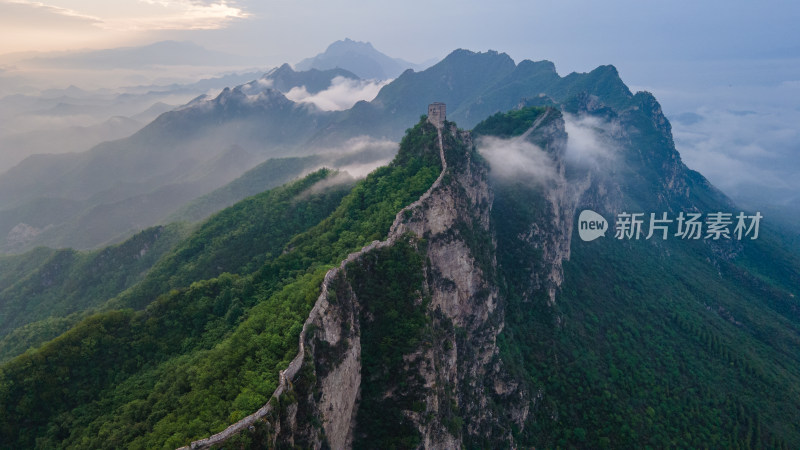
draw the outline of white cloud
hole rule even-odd
[[[375,98],[382,87],[392,80],[379,81],[365,80],[358,80],[337,76],[332,81],[331,85],[328,89],[321,91],[316,94],[310,94],[304,86],[292,88],[286,95],[287,98],[298,103],[310,103],[322,110],[328,111],[349,109],[357,102],[363,100],[369,101]]]
[[[570,163],[587,166],[596,167],[611,161],[616,157],[616,146],[612,144],[611,138],[619,133],[619,126],[596,117],[588,116],[575,116],[568,114],[564,114],[565,124],[565,129],[568,135],[566,158]]]
[[[224,28],[231,20],[248,18],[250,14],[243,9],[223,0],[211,2],[202,2],[187,0],[140,0],[139,3],[154,6],[131,16],[113,16],[103,20],[103,27],[108,29],[137,31],[142,30],[210,30]]]
[[[77,19],[80,21],[87,21],[91,23],[100,23],[103,21],[96,16],[83,13],[72,9],[45,3],[45,2],[26,0],[0,0],[0,4],[7,13],[11,13],[13,15],[3,15],[7,18],[29,20],[31,24],[41,23],[55,24],[59,17]],[[59,23],[63,24],[63,21]]]
[[[259,85],[263,88],[271,88],[274,83],[274,79],[260,78],[256,81],[258,85]]]
[[[735,197],[744,196],[751,197],[759,193],[773,197],[771,201],[780,202],[794,195],[800,185],[797,181],[800,167],[796,162],[796,155],[800,147],[800,132],[796,127],[800,112],[789,109],[763,109],[753,114],[743,114],[729,108],[703,107],[694,111],[704,119],[693,123],[673,122],[673,135],[678,149],[687,166],[700,172],[723,191]]]
[[[305,199],[311,195],[323,192],[328,189],[336,186],[355,183],[355,179],[348,173],[339,171],[315,183],[300,193],[295,197],[295,201],[297,201]]]
[[[565,181],[556,160],[552,154],[525,139],[524,136],[507,139],[488,136],[480,138],[477,143],[478,150],[489,162],[493,176],[516,179],[522,181],[530,181],[538,184],[561,183]],[[565,130],[568,135],[564,156],[564,160],[567,164],[603,170],[617,161],[618,149],[614,142],[621,132],[618,124],[589,116],[576,116],[565,114]]]
[[[362,179],[379,167],[386,165],[391,162],[391,158],[387,158],[364,163],[354,163],[337,167],[341,171],[348,174],[357,179]]]
[[[519,137],[510,139],[503,139],[495,137],[488,136],[478,139],[477,146],[478,151],[486,158],[490,165],[491,174],[498,177],[519,179],[523,181],[529,181],[540,184],[559,180],[559,174],[553,159],[549,154],[539,147]]]

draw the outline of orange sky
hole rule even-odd
[[[174,30],[210,30],[224,28],[233,21],[248,18],[248,12],[226,0],[215,0],[204,2],[189,0],[115,0],[111,1],[85,0],[0,0],[0,54],[25,51],[53,51],[83,48],[107,48],[135,43],[148,40],[149,34],[155,31]]]

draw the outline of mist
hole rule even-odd
[[[333,187],[354,184],[357,179],[346,172],[339,171],[315,183],[311,186],[296,195],[293,201],[300,201],[305,199],[314,194],[322,192]]]
[[[477,142],[478,151],[489,161],[492,175],[501,178],[544,184],[563,181],[557,162],[552,154],[527,140],[522,136],[506,139],[488,136],[483,136]],[[605,170],[617,161],[619,148],[614,142],[614,138],[619,132],[619,125],[594,116],[563,114],[567,139],[563,157],[566,164],[594,170]]]
[[[478,152],[489,162],[492,176],[498,177],[502,179],[512,179],[539,184],[544,184],[561,179],[556,164],[552,156],[536,145],[520,137],[505,139],[494,137],[486,136],[480,138],[477,143]]]
[[[688,167],[700,172],[725,193],[748,203],[781,204],[797,198],[800,191],[800,168],[796,156],[800,148],[800,134],[796,127],[800,117],[800,112],[784,109],[734,110],[703,107],[696,109],[693,116],[683,115],[674,120],[673,128],[676,145]]]
[[[584,115],[577,116],[564,113],[565,129],[568,136],[565,158],[568,163],[583,167],[598,169],[604,168],[615,161],[619,152],[619,147],[614,144],[613,137],[619,134],[620,130],[619,125],[594,116]]]
[[[163,113],[183,105],[202,94],[214,95],[227,86],[256,78],[261,73],[245,73],[240,75],[225,75],[220,77],[200,80],[192,79],[191,84],[143,85],[84,88],[72,85],[55,88],[35,87],[31,85],[13,95],[0,96],[0,172],[4,172],[30,155],[84,152],[102,142],[128,137]],[[0,73],[1,82],[6,73]]]
[[[393,80],[374,81],[376,80],[356,80],[338,76],[332,79],[330,87],[315,94],[310,94],[304,86],[292,88],[289,92],[285,94],[288,99],[300,103],[309,103],[324,111],[338,111],[351,108],[356,103],[363,100],[370,101],[375,98],[382,87]]]
[[[323,163],[318,167],[308,172],[324,167],[332,168],[346,173],[356,179],[362,179],[379,167],[389,164],[395,156],[399,147],[399,143],[385,139],[378,139],[367,136],[357,136],[346,141],[341,145],[333,147],[317,147],[312,152],[323,157]]]

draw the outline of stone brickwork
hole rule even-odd
[[[446,120],[446,103],[435,102],[428,105],[428,121],[438,128],[440,129],[443,127]]]

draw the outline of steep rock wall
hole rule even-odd
[[[495,240],[491,220],[493,197],[485,162],[476,154],[470,134],[447,122],[437,130],[443,171],[428,191],[397,214],[386,241],[376,241],[351,255],[326,274],[320,295],[303,327],[298,355],[281,375],[279,386],[268,405],[213,437],[192,443],[191,448],[209,448],[242,433],[249,434],[257,446],[274,447],[287,445],[308,448],[366,448],[387,433],[398,432],[408,447],[451,448],[487,444],[514,447],[512,428],[522,429],[535,398],[503,367],[496,340],[504,325],[503,299],[499,295]],[[404,347],[401,361],[391,362],[390,375],[362,365],[384,355],[376,354],[375,336],[382,336],[379,327],[387,323],[380,309],[373,308],[383,295],[364,286],[371,283],[391,281],[391,275],[382,268],[389,252],[401,248],[419,256],[419,265],[411,268],[410,273],[420,275],[401,302],[411,302],[411,314],[422,317],[410,334],[413,345]],[[530,131],[558,158],[563,150],[563,121],[557,112],[553,118],[539,120]],[[558,240],[541,242],[548,256],[547,286],[558,286],[561,272],[560,262],[569,248]],[[571,216],[557,214],[547,228],[557,227],[563,235],[571,233]],[[568,206],[566,186],[561,186],[549,201],[559,213]],[[386,417],[376,417],[375,405],[386,405]],[[388,418],[393,413],[401,431],[380,429],[395,426]],[[530,239],[537,239],[535,223],[530,231]]]
[[[412,441],[425,448],[461,448],[466,442],[484,440],[512,443],[508,417],[521,426],[527,414],[527,406],[516,382],[503,371],[495,340],[502,327],[502,309],[495,284],[496,264],[490,225],[491,192],[488,184],[486,167],[474,158],[470,135],[448,124],[440,133],[440,148],[444,169],[441,176],[419,200],[399,213],[386,241],[375,243],[345,261],[326,284],[326,292],[335,292],[335,305],[326,296],[314,323],[314,336],[304,344],[308,352],[305,365],[313,366],[313,375],[298,393],[298,408],[276,435],[276,442],[319,448],[341,448],[360,447],[377,439],[375,430],[363,424],[370,421],[359,408],[363,394],[393,399],[400,405],[407,399],[415,400],[414,405],[399,412],[414,430]],[[378,395],[361,393],[360,383],[382,383],[378,380],[363,380],[359,362],[363,345],[364,331],[379,321],[369,313],[368,305],[376,299],[360,293],[348,276],[348,269],[355,265],[368,276],[381,278],[387,275],[377,271],[380,255],[373,254],[377,250],[402,243],[412,246],[423,255],[423,279],[414,305],[423,309],[428,324],[420,331],[420,345],[403,355],[403,365],[395,368],[403,388],[383,381]]]

